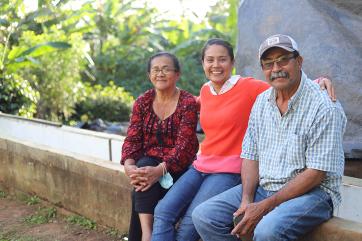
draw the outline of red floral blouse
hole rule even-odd
[[[196,134],[197,116],[197,104],[194,96],[183,90],[180,91],[180,95],[175,112],[165,120],[161,121],[155,113],[152,106],[156,90],[152,89],[147,91],[135,101],[129,126],[125,140],[122,147],[122,152],[121,165],[127,159],[133,159],[137,162],[142,156],[150,156],[166,163],[167,170],[174,174],[185,170],[194,160],[198,149],[198,142]]]

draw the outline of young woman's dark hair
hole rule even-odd
[[[175,72],[180,72],[180,65],[179,61],[176,56],[168,52],[158,52],[150,57],[148,61],[147,68],[147,72],[150,73],[151,67],[151,63],[153,59],[161,56],[165,56],[170,58],[173,62],[174,68],[175,68]]]
[[[205,55],[205,53],[208,47],[212,45],[220,45],[226,48],[231,59],[233,62],[234,58],[233,48],[232,46],[229,42],[222,39],[216,38],[212,38],[214,39],[210,39],[207,41],[202,49],[201,55],[201,59],[203,62]]]

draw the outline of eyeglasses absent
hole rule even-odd
[[[269,70],[273,68],[275,62],[278,66],[286,66],[289,62],[292,59],[296,57],[295,54],[288,54],[290,55],[285,55],[281,56],[278,58],[271,60],[261,60],[261,65],[263,70]]]
[[[160,68],[162,69],[157,68],[153,68],[151,69],[151,73],[152,75],[156,75],[160,72],[161,72],[165,75],[166,75],[174,71],[176,71],[176,69],[165,66],[165,67]]]

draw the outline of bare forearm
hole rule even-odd
[[[242,202],[246,202],[249,203],[253,202],[254,196],[257,186],[259,182],[259,171],[258,162],[252,160],[244,159],[243,162],[241,173],[242,182],[243,190],[242,198]]]
[[[286,201],[291,199],[302,195],[306,193],[321,183],[325,177],[325,172],[313,169],[307,169],[299,174],[293,179],[286,184],[283,188],[276,193],[270,197],[264,200],[267,203],[271,210],[280,204]]]

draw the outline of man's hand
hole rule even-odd
[[[232,234],[237,236],[240,237],[252,234],[256,226],[263,217],[265,215],[271,210],[271,208],[267,202],[261,201],[262,202],[254,203],[242,203],[240,207],[234,214],[235,215],[233,216],[238,215],[243,213],[244,215],[243,219],[235,226],[231,233]]]

